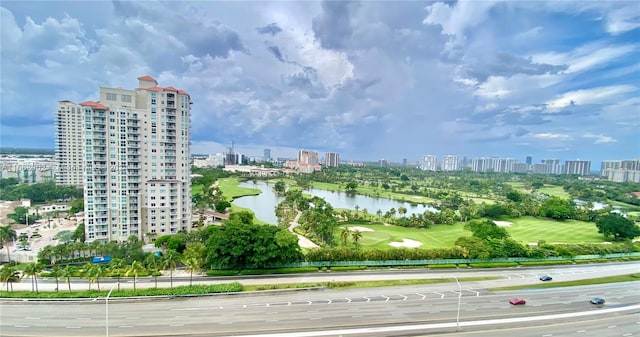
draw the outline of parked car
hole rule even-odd
[[[552,279],[553,278],[549,275],[543,275],[538,278],[542,281],[551,281]]]
[[[522,305],[526,304],[526,300],[525,299],[517,298],[513,298],[509,300],[509,303],[513,305]]]
[[[595,297],[591,299],[590,302],[591,303],[595,305],[601,305],[605,303],[605,299],[600,297]]]

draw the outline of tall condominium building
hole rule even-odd
[[[63,134],[63,138],[67,139],[81,135],[84,146],[79,162],[84,161],[85,228],[87,241],[125,241],[132,236],[142,240],[147,234],[156,235],[173,234],[182,229],[191,230],[190,165],[190,97],[187,92],[171,87],[159,87],[157,82],[150,76],[138,77],[138,86],[135,90],[101,87],[99,91],[100,102],[87,101],[79,104],[65,103],[81,111],[81,125],[66,129],[63,133],[73,133],[77,136]]]
[[[298,152],[298,156],[297,161],[308,165],[314,166],[319,164],[318,153],[314,151],[303,150],[299,150]]]
[[[601,162],[601,176],[605,177],[608,175],[607,172],[609,170],[614,170],[621,169],[622,165],[622,160],[606,160]]]
[[[339,154],[334,152],[328,152],[326,153],[325,154],[325,158],[324,165],[327,167],[338,167],[339,165],[340,160],[339,158]]]
[[[269,149],[264,149],[263,152],[263,160],[266,161],[271,161],[271,150]]]
[[[83,116],[81,107],[73,102],[66,100],[58,101],[58,107],[55,119],[55,158],[57,165],[55,172],[55,180],[57,184],[80,187],[83,186],[85,168],[83,164],[84,155],[83,122]]]
[[[624,169],[629,170],[640,171],[640,159],[637,159],[633,160],[622,160],[621,163],[621,168]]]
[[[565,161],[564,170],[565,174],[572,175],[578,175],[585,176],[590,174],[591,161],[577,160],[572,161],[570,160]]]
[[[441,169],[444,171],[457,171],[461,170],[460,159],[458,156],[450,155],[446,155],[442,157]]]
[[[430,171],[436,171],[437,169],[437,156],[433,155],[424,155],[420,164],[420,168],[423,170]]]

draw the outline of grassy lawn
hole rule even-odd
[[[250,188],[246,188],[238,186],[240,182],[237,178],[225,178],[218,180],[219,185],[218,185],[224,196],[228,199],[232,199],[243,196],[253,195],[257,195],[261,193],[261,190],[257,189]]]
[[[515,240],[527,243],[530,242],[536,242],[543,240],[549,243],[557,242],[570,243],[597,243],[605,241],[603,236],[597,232],[597,228],[594,223],[574,220],[564,221],[557,221],[543,218],[525,217],[511,219],[504,219],[513,223],[507,230]]]
[[[571,197],[569,193],[565,192],[562,186],[546,185],[545,186],[539,189],[538,192],[541,193],[547,194],[551,196],[559,197],[565,199],[571,199]]]
[[[434,199],[422,196],[391,192],[391,190],[386,190],[382,188],[377,188],[366,185],[361,185],[356,188],[357,193],[367,196],[383,198],[418,204],[426,204],[434,201]],[[334,183],[315,182],[311,183],[314,188],[331,191],[344,191],[344,187]]]
[[[409,228],[397,226],[388,226],[380,224],[367,225],[357,224],[347,224],[340,225],[365,227],[374,231],[362,231],[362,237],[360,241],[362,249],[386,249],[390,248],[389,243],[394,242],[402,242],[404,238],[424,243],[420,248],[424,249],[441,248],[451,247],[459,236],[470,236],[471,234],[463,229],[463,224],[447,225],[437,225],[427,229],[423,229]]]
[[[404,238],[424,243],[420,249],[444,248],[453,246],[455,241],[462,236],[470,236],[471,232],[464,230],[464,223],[459,223],[452,225],[435,225],[428,229],[420,229],[379,224],[346,223],[340,225],[365,227],[374,231],[361,231],[362,235],[360,242],[363,249],[388,249],[391,242],[402,242]],[[559,242],[566,243],[596,243],[603,242],[604,238],[598,232],[594,223],[578,221],[556,221],[547,219],[530,217],[523,217],[512,219],[505,219],[513,224],[506,228],[514,240],[524,243],[535,242],[543,240],[549,243]],[[337,237],[340,231],[336,231]],[[336,237],[337,242],[341,241]]]

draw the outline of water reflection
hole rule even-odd
[[[383,215],[392,208],[398,210],[401,206],[407,209],[406,217],[412,214],[421,214],[427,211],[438,211],[430,206],[409,203],[382,198],[375,198],[362,195],[328,191],[313,188],[305,190],[304,193],[320,197],[324,199],[331,204],[334,208],[354,209],[358,206],[359,211],[367,210],[368,214],[376,214],[380,209]],[[255,196],[246,196],[233,200],[234,205],[251,209],[261,221],[273,224],[277,224],[277,218],[275,214],[275,206],[285,198],[276,195],[273,191],[273,184],[268,184],[259,180],[256,184],[249,182],[240,183],[241,187],[260,189],[263,192]]]

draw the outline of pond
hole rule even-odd
[[[303,191],[303,193],[308,194],[322,198],[329,203],[336,209],[350,209],[354,210],[357,205],[360,211],[366,209],[369,214],[375,214],[380,209],[383,215],[392,208],[397,209],[404,206],[407,210],[406,216],[413,214],[422,214],[426,211],[437,212],[438,210],[430,206],[398,201],[384,198],[377,198],[356,194],[349,194],[342,192],[336,192],[312,188]],[[259,189],[262,191],[259,195],[251,196],[246,196],[235,199],[232,203],[235,205],[251,209],[259,220],[273,224],[277,224],[277,218],[275,214],[275,206],[285,198],[276,195],[273,191],[273,184],[269,184],[259,181],[254,184],[250,182],[244,182],[238,185],[242,187]]]

